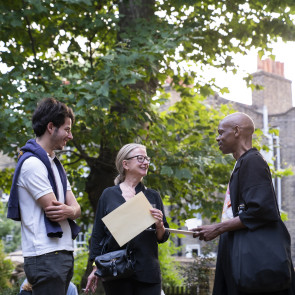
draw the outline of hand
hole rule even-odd
[[[97,286],[97,285],[99,278],[94,274],[97,269],[95,266],[94,268],[90,275],[88,276],[87,283],[85,290],[85,294],[86,292],[87,294],[90,289],[92,293],[95,293]]]
[[[150,211],[152,215],[156,220],[155,225],[156,223],[156,228],[159,229],[160,229],[164,228],[163,221],[163,214],[161,210],[154,208],[152,209],[150,209]]]
[[[65,204],[58,201],[52,201],[52,205],[51,206],[47,206],[44,210],[46,215],[51,221],[58,222],[65,220],[70,217],[73,213],[73,208]]]
[[[209,241],[212,240],[221,234],[220,230],[219,229],[219,224],[215,224],[211,225],[207,225],[201,226],[197,228],[191,230],[195,232],[193,236],[195,238],[197,238],[198,236],[199,240]]]

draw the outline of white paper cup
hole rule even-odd
[[[202,220],[197,218],[193,218],[185,220],[185,225],[188,229],[189,230],[194,229],[192,228],[197,228],[197,227],[202,225]]]

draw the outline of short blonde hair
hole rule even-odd
[[[137,148],[142,148],[146,150],[146,147],[143,145],[135,143],[131,143],[123,146],[119,151],[116,158],[116,163],[115,161],[116,168],[119,174],[115,179],[114,181],[115,185],[116,185],[124,181],[125,179],[125,170],[123,167],[123,160],[125,160],[132,151]]]
[[[22,286],[22,290],[28,291],[32,291],[32,285],[28,282],[27,282]]]

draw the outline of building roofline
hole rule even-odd
[[[258,70],[257,72],[250,74],[254,77],[257,76],[261,76],[263,75],[271,77],[276,79],[285,81],[291,83],[292,83],[292,81],[284,77],[277,74],[267,72],[263,70]]]
[[[257,114],[262,114],[262,111],[258,111],[258,110],[254,108],[253,104],[251,105],[246,104],[230,100],[224,98],[220,96],[212,96],[208,98],[211,99],[212,99],[219,102],[219,103],[224,104],[229,103],[233,105],[237,105],[247,109],[252,112],[256,113]],[[294,110],[295,110],[295,107],[293,107],[291,108],[285,112],[280,113],[276,114],[269,114],[269,117],[276,117],[286,115],[290,112]]]
[[[295,107],[293,107],[291,108],[285,112],[277,114],[272,114],[268,116],[270,117],[276,117],[286,115],[290,112],[294,110],[295,110]]]

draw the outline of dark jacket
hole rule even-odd
[[[276,196],[273,187],[271,175],[268,165],[259,152],[254,147],[242,155],[237,162],[234,170],[230,179],[230,196],[234,216],[238,215],[238,208],[241,203],[245,204],[246,210],[239,215],[241,221],[249,230],[254,230],[268,223],[279,221],[280,217],[276,201]],[[230,250],[232,247],[232,238],[235,232],[224,232],[220,237],[214,284],[213,295],[242,295],[246,294],[237,290],[231,275]],[[269,293],[262,293],[265,295],[294,295],[294,271],[293,275],[292,285],[290,289],[284,291]]]
[[[131,241],[131,245],[134,251],[136,260],[135,269],[136,272],[134,278],[139,281],[153,283],[157,283],[161,282],[160,268],[158,258],[158,243],[163,243],[169,238],[169,233],[167,230],[165,233],[162,241],[157,241],[156,235],[154,230],[145,230],[137,236]],[[96,256],[101,255],[103,244],[111,235],[101,219],[106,215],[121,205],[126,202],[123,196],[119,185],[111,187],[104,190],[99,200],[91,239],[90,254],[90,260],[94,260]],[[164,226],[169,227],[165,217],[163,204],[160,196],[158,192],[154,190],[146,188],[141,182],[136,187],[136,193],[143,192],[151,204],[156,204],[156,208],[162,211],[164,215],[163,218]],[[120,248],[114,239],[112,240],[108,245],[107,252],[116,250]],[[152,226],[155,230],[155,225]]]
[[[230,197],[234,216],[238,215],[238,206],[242,203],[246,204],[246,209],[243,213],[239,214],[240,219],[245,226],[251,230],[261,226],[269,222],[276,221],[280,218],[278,208],[277,209],[276,196],[273,187],[271,174],[268,165],[256,148],[252,148],[242,155],[238,160],[230,180]]]

